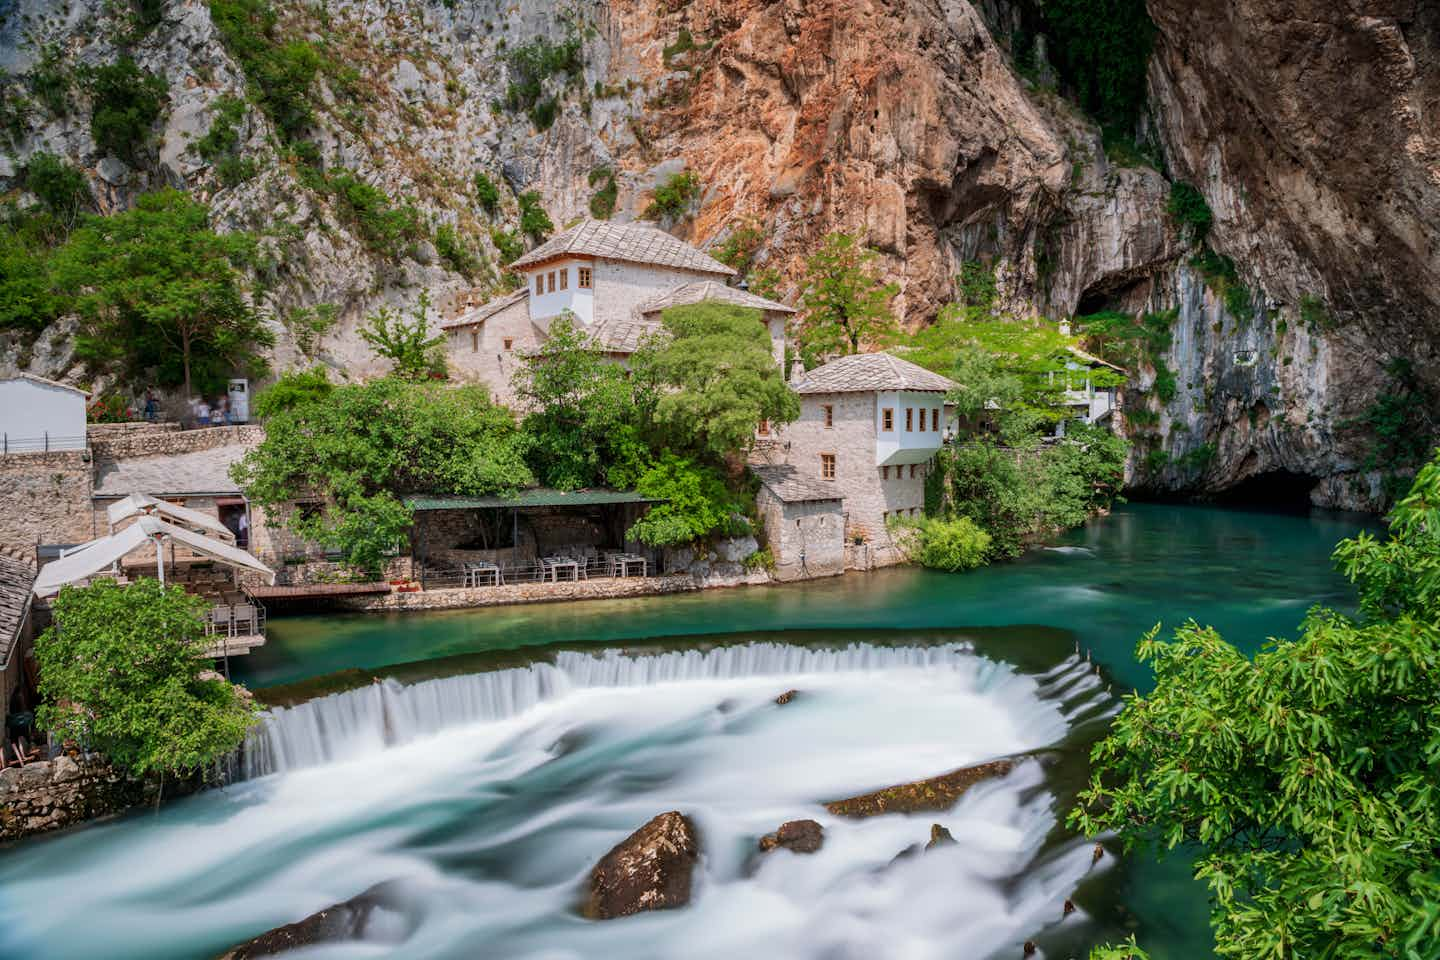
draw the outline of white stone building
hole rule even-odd
[[[763,427],[753,469],[761,483],[760,505],[779,576],[817,576],[816,556],[825,557],[824,566],[831,567],[837,548],[848,556],[842,567],[873,567],[903,561],[886,527],[891,517],[919,517],[923,511],[925,478],[930,461],[941,447],[947,425],[944,399],[953,381],[888,353],[845,355],[790,380],[801,400],[799,420],[767,433]],[[840,523],[827,525],[816,518],[827,513],[819,497],[827,485],[836,492]],[[804,564],[798,552],[803,539]]]
[[[79,388],[29,374],[23,373],[0,381],[0,449],[3,453],[84,450],[87,444],[87,392]]]
[[[516,260],[508,268],[523,277],[523,286],[504,297],[465,310],[441,326],[446,333],[449,368],[456,379],[485,382],[501,403],[514,399],[510,381],[523,356],[544,343],[553,320],[568,310],[607,353],[621,360],[634,352],[641,340],[660,326],[660,312],[667,307],[717,300],[760,310],[772,341],[777,364],[784,364],[784,329],[792,308],[728,285],[734,271],[702,251],[649,224],[587,220],[563,232]]]

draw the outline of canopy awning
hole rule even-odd
[[[33,592],[38,597],[50,596],[58,592],[62,586],[80,581],[101,572],[136,550],[153,545],[157,547],[164,538],[169,538],[196,553],[233,567],[254,570],[265,575],[269,583],[274,584],[275,574],[271,569],[249,554],[214,538],[171,524],[152,516],[142,516],[139,520],[117,533],[94,541],[83,549],[46,564],[40,571],[34,583]]]
[[[112,531],[117,524],[133,516],[158,515],[178,525],[234,541],[236,536],[216,518],[200,512],[144,494],[133,493],[107,507],[108,522]]]

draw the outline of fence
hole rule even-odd
[[[0,454],[84,450],[88,444],[85,433],[78,436],[65,436],[46,433],[39,437],[16,437],[6,433],[0,434]]]

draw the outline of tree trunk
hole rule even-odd
[[[190,333],[187,327],[182,327],[181,331],[182,345],[182,356],[184,375],[185,401],[189,402],[193,396],[191,370],[191,348]]]

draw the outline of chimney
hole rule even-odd
[[[790,369],[789,381],[793,382],[800,378],[804,374],[805,370],[803,363],[798,356],[792,362]]]

